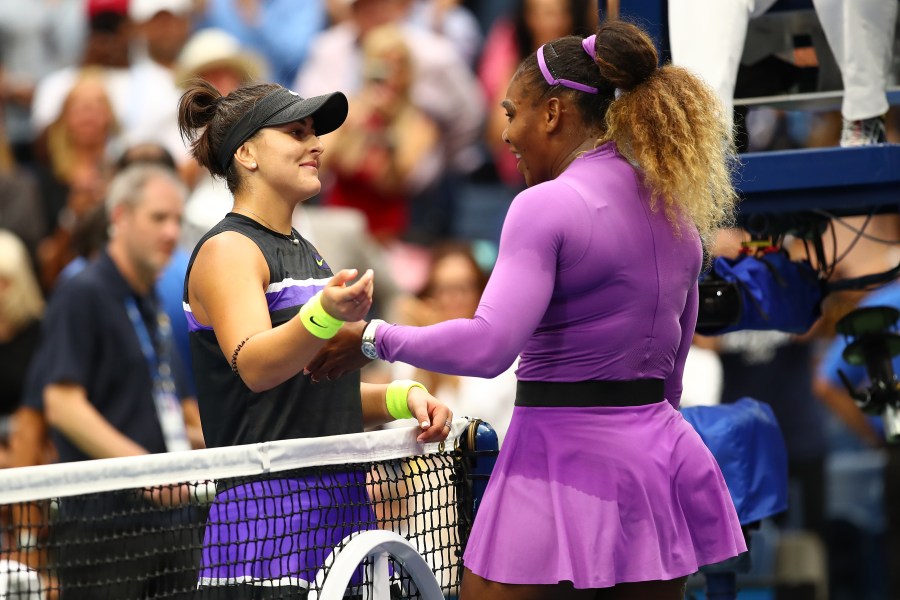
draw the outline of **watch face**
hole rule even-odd
[[[362,344],[361,349],[363,354],[368,358],[374,360],[378,358],[376,349],[374,343],[366,341]]]

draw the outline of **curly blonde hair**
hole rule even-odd
[[[717,229],[732,225],[738,196],[732,184],[733,171],[738,162],[731,132],[723,114],[721,102],[711,89],[685,69],[667,64],[660,68],[646,80],[611,103],[606,116],[606,130],[599,142],[614,141],[620,153],[639,166],[643,178],[651,193],[651,207],[655,209],[661,204],[666,215],[677,229],[680,215],[687,215],[696,226],[705,243]]]
[[[663,210],[677,232],[687,219],[693,222],[705,243],[709,242],[715,230],[733,224],[737,195],[730,178],[738,162],[732,134],[721,103],[712,89],[685,69],[670,65],[659,67],[657,51],[649,35],[631,22],[616,20],[603,23],[598,29],[591,56],[589,44],[583,45],[582,37],[568,36],[546,44],[543,52],[547,67],[554,77],[582,83],[597,88],[597,93],[586,93],[557,85],[548,85],[533,54],[520,65],[515,77],[526,77],[529,87],[544,95],[566,95],[577,107],[586,126],[601,133],[597,143],[615,142],[619,152],[635,165],[651,193],[651,208]]]

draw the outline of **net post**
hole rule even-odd
[[[480,504],[499,452],[499,445],[497,433],[488,423],[478,419],[472,419],[458,440],[459,449],[461,454],[457,470],[457,492],[460,551],[465,549],[471,527]]]

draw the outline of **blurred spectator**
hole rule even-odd
[[[223,96],[228,94],[242,85],[261,78],[268,68],[263,59],[244,48],[236,38],[227,32],[219,29],[203,29],[193,34],[185,46],[176,64],[176,81],[182,88],[195,78],[204,79],[216,87]],[[190,252],[206,232],[223,218],[231,208],[233,199],[224,182],[216,179],[195,161],[191,161],[188,168],[182,168],[182,174],[193,188],[186,205],[180,246]]]
[[[56,461],[55,449],[50,441],[43,409],[42,391],[39,382],[45,365],[38,358],[27,376],[29,393],[24,406],[17,411],[14,421],[12,453],[15,466],[29,466]],[[110,228],[105,205],[99,204],[78,221],[72,233],[71,247],[76,255],[59,274],[58,285],[78,274],[102,252],[108,241]],[[176,251],[156,283],[156,292],[172,324],[172,334],[182,362],[186,367],[185,357],[189,357],[186,320],[181,302],[183,281],[188,256],[184,252]],[[120,172],[133,164],[147,164],[160,166],[175,173],[175,161],[162,146],[155,144],[143,144],[128,149],[122,154],[116,164],[116,170]],[[190,371],[184,368],[185,388],[193,390]]]
[[[483,33],[489,32],[492,26],[499,20],[514,12],[514,8],[519,0],[491,0],[489,3],[482,0],[465,0],[461,3],[473,13]]]
[[[843,372],[852,387],[857,390],[871,384],[864,366],[847,364],[842,355],[847,343],[843,336],[837,336],[827,347],[816,370],[814,388],[816,394],[840,419],[846,431],[852,432],[860,443],[845,455],[852,459],[864,456],[864,448],[880,448],[886,445],[878,418],[868,417],[860,410],[842,382],[839,372]],[[883,597],[891,600],[900,599],[900,445],[896,443],[887,444],[883,478],[869,477],[868,490],[848,490],[845,485],[841,488],[842,508],[849,504],[858,510],[862,508],[864,513],[880,513],[867,515],[867,520],[877,522],[882,513],[886,518],[886,557],[888,594]],[[863,523],[853,523],[854,527],[845,526],[837,531],[845,538],[842,545],[832,548],[842,556],[842,569],[832,575],[836,585],[843,594],[834,594],[840,598],[860,597],[855,592],[867,586],[863,574],[874,557],[879,567],[883,565],[881,553],[864,552],[860,550],[860,537],[865,527]],[[886,306],[900,309],[900,283],[894,282],[868,294],[858,303],[858,307]],[[881,495],[878,484],[882,482],[884,486],[881,501],[881,512],[863,504],[866,496]],[[894,373],[900,373],[900,357],[894,356],[891,361]]]
[[[70,246],[71,235],[76,223],[102,201],[112,164],[110,144],[116,129],[114,115],[101,74],[98,70],[89,69],[84,71],[64,100],[61,114],[46,130],[39,141],[37,153],[39,164],[37,172],[49,235],[41,241],[38,250],[38,263],[41,282],[46,290],[51,290],[60,271],[75,255]]]
[[[887,0],[813,0],[816,12],[843,79],[844,93],[842,105],[843,125],[840,145],[853,146],[885,142],[885,116],[888,109],[886,92],[891,65],[898,3]],[[669,0],[669,33],[673,63],[695,70],[718,92],[730,116],[738,68],[743,58],[750,65],[773,51],[765,42],[786,39],[781,32],[771,32],[747,43],[748,57],[745,48],[750,19],[766,12],[777,0]],[[775,52],[786,50],[782,42],[774,48]]]
[[[10,460],[7,451],[12,416],[22,402],[25,384],[25,375],[37,347],[40,333],[40,324],[44,308],[44,303],[27,250],[21,240],[12,232],[0,229],[0,468],[8,466]]]
[[[463,243],[447,241],[434,247],[426,284],[418,296],[401,299],[394,310],[397,323],[408,325],[423,326],[458,318],[473,319],[487,281],[487,275],[481,270],[469,246]],[[418,369],[404,363],[392,364],[394,377],[414,379],[423,383],[446,403],[455,415],[479,418],[487,422],[496,430],[501,444],[513,413],[516,388],[515,370],[518,360],[497,377],[489,379],[474,377],[449,375]]]
[[[158,275],[167,264],[177,240],[184,193],[183,185],[172,172],[156,165],[135,165],[118,174],[111,184],[107,207],[112,232],[106,249],[82,271],[60,286],[50,301],[40,353],[45,366],[36,382],[41,389],[48,422],[53,426],[61,461],[140,454],[190,448],[184,421],[171,419],[162,410],[176,398],[171,394],[164,363],[172,366],[171,372],[178,374],[179,355],[173,353],[171,325],[160,309],[153,289]],[[150,345],[139,343],[144,338]]]
[[[178,58],[190,34],[193,5],[193,0],[129,0],[128,9],[134,32],[132,38],[134,56],[129,71],[129,106],[119,122],[122,128],[123,148],[146,142],[162,143],[178,164],[189,161],[188,150],[182,141],[177,126],[177,107],[181,90],[176,86],[174,69]]]
[[[349,20],[351,17],[351,0],[325,0],[325,4],[327,17],[327,22],[329,27]]]
[[[30,0],[26,2],[0,2],[0,107],[5,107],[5,120],[8,137],[17,160],[23,164],[31,161],[31,148],[34,138],[30,120],[30,109],[37,81],[50,72],[73,64],[82,53],[87,31],[87,20],[83,6],[84,0]]]
[[[196,32],[189,38],[178,58],[175,67],[175,82],[181,92],[193,78],[200,78],[209,82],[224,95],[245,83],[255,80],[265,80],[268,68],[263,59],[241,45],[237,38],[222,29],[208,28]],[[186,208],[183,232],[184,247],[192,249],[194,244],[224,213],[220,210],[230,205],[230,199],[226,206],[218,203],[211,207],[217,218],[210,224],[203,214],[203,209],[193,200],[208,197],[208,190],[203,189],[211,184],[213,178],[194,160],[188,160],[180,165],[181,175],[194,192]],[[212,198],[228,192],[224,188],[213,191]]]
[[[306,63],[300,68],[294,89],[306,98],[339,89],[349,97],[357,96],[364,82],[363,60],[360,42],[371,29],[390,23],[400,23],[408,47],[413,49],[414,71],[411,92],[413,104],[436,120],[441,129],[449,167],[456,173],[468,173],[480,166],[483,160],[476,144],[482,129],[484,114],[484,101],[473,74],[450,42],[432,32],[407,23],[408,0],[348,0],[351,4],[351,19],[331,27],[315,38]]]
[[[7,140],[2,115],[2,107],[0,107],[0,227],[16,234],[26,245],[32,264],[36,264],[36,250],[39,240],[46,236],[47,230],[37,185],[31,173],[19,166]]]
[[[265,62],[242,44],[236,37],[221,29],[207,28],[198,31],[191,35],[175,63],[176,84],[183,89],[192,78],[200,78],[209,82],[224,95],[247,82],[264,79],[266,73]]]
[[[264,57],[272,69],[272,80],[288,88],[293,84],[299,66],[304,64],[312,41],[327,25],[327,16],[324,0],[211,0],[207,0],[205,10],[200,17],[199,28],[212,27],[225,30],[239,40],[240,44]]]
[[[136,165],[126,168],[112,180],[106,203],[111,229],[110,240],[103,252],[77,275],[57,288],[49,304],[39,354],[44,365],[37,384],[43,391],[44,409],[61,462],[191,449],[188,424],[198,424],[195,402],[186,398],[174,375],[180,372],[180,360],[173,346],[171,326],[153,291],[156,278],[168,262],[177,242],[186,190],[175,173],[158,165]],[[161,595],[197,582],[183,564],[190,557],[158,551],[159,539],[140,542],[123,535],[121,544],[91,550],[85,557],[83,548],[76,547],[80,555],[61,554],[59,578],[66,583],[79,581],[78,565],[85,560],[93,562],[92,572],[109,581],[103,591],[113,597],[145,597],[152,590]],[[148,491],[144,498],[122,499],[119,514],[131,516],[112,521],[108,526],[125,532],[153,518],[160,528],[166,525],[166,513],[151,518],[134,513],[130,503],[164,502]],[[163,579],[121,576],[122,565],[108,561],[112,553],[136,553],[157,564],[150,572],[168,573]],[[92,535],[91,525],[67,519],[65,501],[59,507],[60,520],[54,531],[62,547],[73,548],[66,542]],[[84,597],[94,597],[95,590],[84,590]],[[187,412],[195,414],[186,423]]]
[[[189,254],[177,246],[169,262],[156,280],[155,289],[161,305],[170,320],[174,342],[184,368],[183,377],[186,391],[191,396],[195,396],[188,336],[188,328],[182,300],[184,279],[189,261]],[[108,240],[109,223],[104,205],[94,208],[78,222],[72,234],[71,247],[76,255],[59,274],[59,282],[69,279],[81,271],[102,251]],[[172,156],[160,144],[146,143],[127,148],[117,162],[116,169],[119,173],[133,164],[157,165],[177,175],[177,170]]]
[[[168,317],[171,324],[174,344],[184,369],[182,376],[186,394],[192,397],[196,395],[193,375],[187,321],[183,304],[183,285],[189,262],[190,254],[177,244],[169,261],[156,280],[155,289],[162,308]],[[179,174],[173,158],[161,144],[145,143],[128,148],[118,160],[117,169],[119,173],[134,165],[155,165],[163,168],[175,175]],[[195,440],[195,446],[200,443]]]
[[[77,57],[74,64],[54,71],[40,79],[35,90],[31,108],[32,130],[37,137],[59,117],[65,99],[85,68],[94,67],[102,73],[109,97],[114,107],[118,120],[123,120],[131,108],[128,77],[129,53],[129,32],[126,0],[88,0],[84,3],[89,27],[83,54]]]
[[[485,142],[490,151],[498,175],[502,181],[517,189],[524,187],[524,179],[515,166],[518,162],[500,136],[507,124],[505,112],[499,105],[506,96],[507,86],[520,62],[544,44],[559,37],[572,34],[588,36],[596,29],[597,19],[596,0],[516,0],[514,9],[507,17],[497,20],[489,31],[478,70],[478,75],[488,103],[488,115],[485,133]]]
[[[413,24],[430,30],[452,42],[462,58],[468,65],[473,66],[480,53],[483,40],[483,35],[478,22],[470,10],[461,4],[460,0],[408,0],[411,4],[408,20]]]
[[[328,206],[347,206],[360,209],[365,213],[370,231],[374,237],[386,245],[406,233],[410,223],[411,198],[435,182],[441,172],[441,150],[438,125],[411,102],[410,91],[413,75],[412,57],[399,25],[385,25],[369,31],[363,39],[364,79],[363,87],[351,101],[350,113],[343,127],[330,136],[328,152],[323,156],[323,167],[333,179],[323,202]]]

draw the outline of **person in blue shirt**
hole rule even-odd
[[[859,409],[842,382],[838,371],[843,372],[852,386],[858,390],[870,384],[865,366],[852,366],[844,360],[842,354],[849,341],[843,336],[837,336],[829,346],[819,364],[814,383],[814,392],[839,417],[841,421],[867,445],[873,447],[885,447],[887,460],[884,469],[884,494],[883,503],[887,526],[886,551],[887,555],[888,599],[900,598],[900,444],[886,444],[876,418],[868,417]],[[895,282],[869,294],[859,303],[858,307],[887,306],[900,309],[900,282]],[[900,356],[895,356],[892,361],[894,373],[900,373]]]
[[[231,0],[209,0],[199,23],[199,29],[214,27],[222,29],[236,37],[243,46],[254,50],[265,57],[271,68],[272,80],[287,87],[293,83],[298,67],[304,63],[311,40],[328,24],[324,1],[320,0],[252,0],[248,2],[235,2]]]

